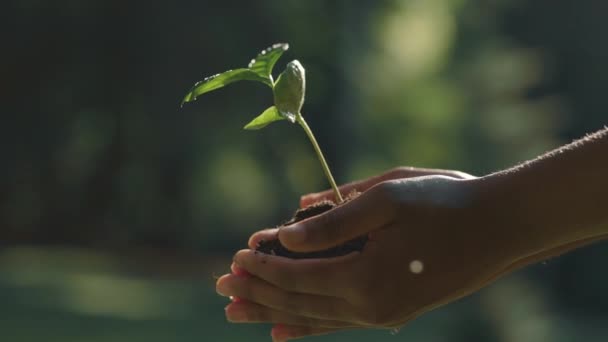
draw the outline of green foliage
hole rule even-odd
[[[305,70],[299,61],[295,60],[288,63],[285,70],[281,73],[276,83],[273,81],[272,71],[277,61],[290,46],[285,43],[277,43],[259,53],[256,58],[251,60],[247,68],[231,70],[209,77],[195,84],[183,99],[182,104],[193,101],[200,95],[223,87],[231,83],[243,80],[257,81],[269,85],[273,91],[275,106],[270,107],[243,128],[250,130],[260,129],[275,121],[286,119],[293,123],[297,120],[295,116],[299,115],[304,101],[305,85]]]
[[[260,129],[275,121],[287,119],[280,114],[276,106],[272,106],[267,108],[264,112],[247,124],[243,129],[251,130],[255,130]]]
[[[273,83],[272,72],[274,66],[283,53],[289,48],[289,45],[285,43],[277,43],[259,53],[256,58],[249,63],[248,68],[255,72],[260,76],[267,79],[270,85],[274,84]]]
[[[281,114],[293,122],[295,118],[300,112],[304,102],[305,88],[305,70],[299,61],[295,60],[288,63],[285,70],[280,75],[274,87],[274,98],[275,104]]]
[[[266,79],[250,69],[241,68],[239,69],[231,70],[205,78],[205,79],[196,83],[183,99],[182,104],[196,100],[197,97],[203,94],[223,87],[231,83],[244,80],[255,81],[266,83],[268,79]]]
[[[231,83],[244,80],[261,82],[273,88],[274,84],[272,76],[272,71],[274,66],[280,57],[288,48],[288,44],[282,43],[278,43],[262,51],[249,63],[248,68],[242,68],[231,70],[205,78],[205,79],[194,84],[194,85],[183,99],[182,104],[196,100],[198,96],[203,94],[223,87]]]
[[[269,48],[264,50],[254,59],[249,64],[247,69],[230,70],[221,74],[216,75],[197,83],[185,97],[182,103],[192,101],[202,94],[222,87],[230,83],[242,80],[252,80],[262,82],[270,86],[273,91],[275,106],[270,107],[243,128],[249,130],[260,129],[275,121],[286,119],[293,123],[297,122],[306,133],[314,148],[326,176],[335,193],[337,201],[342,203],[342,197],[325,159],[311,130],[301,114],[301,109],[304,103],[305,87],[305,70],[299,61],[293,60],[288,64],[275,83],[272,78],[272,69],[280,57],[288,48],[288,44],[275,44]]]

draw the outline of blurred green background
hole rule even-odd
[[[234,1],[197,1],[147,2],[107,0],[7,0],[0,5],[3,27],[0,63],[0,339],[6,341],[269,341],[269,325],[229,325],[223,317],[226,300],[215,295],[214,277],[227,272],[232,253],[245,246],[249,233],[281,223],[297,207],[299,195],[328,188],[304,132],[282,121],[261,132],[242,132],[241,127],[273,101],[266,86],[243,82],[205,96],[180,110],[179,102],[191,85],[205,76],[245,65],[258,51],[276,42],[290,42],[291,48],[277,66],[297,57],[307,69],[308,87],[304,111],[340,183],[366,177],[398,165],[450,168],[481,175],[521,162],[607,124],[608,43],[608,2],[593,0],[496,0]],[[605,242],[517,272],[475,295],[422,317],[394,336],[385,331],[342,333],[309,341],[608,341],[608,246]]]

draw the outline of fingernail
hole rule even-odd
[[[272,329],[271,332],[271,336],[273,340],[273,342],[283,342],[288,340],[289,336],[287,335],[287,331],[284,327],[284,326],[280,324],[276,324]]]
[[[284,227],[280,229],[279,234],[279,239],[281,236],[281,232],[288,235],[283,235],[284,239],[286,237],[290,242],[295,243],[301,243],[305,242],[306,238],[306,234],[305,230],[303,226],[299,224],[292,224],[294,225]]]
[[[238,266],[237,266],[235,262],[233,262],[231,266],[231,270],[234,275],[241,276],[246,276],[250,274],[244,269]]]
[[[248,321],[246,313],[241,310],[229,310],[227,305],[226,309],[225,307],[226,313],[226,317],[228,321],[233,322],[244,322]]]
[[[227,297],[227,296],[221,288],[221,285],[217,283],[216,284],[216,292],[220,295],[226,297]]]

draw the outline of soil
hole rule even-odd
[[[323,258],[335,257],[345,255],[355,251],[361,251],[368,240],[368,235],[363,235],[332,248],[320,251],[301,253],[303,252],[294,252],[289,250],[283,246],[278,238],[276,239],[267,241],[263,240],[259,242],[256,251],[268,254],[282,256],[294,259]],[[324,212],[328,211],[337,206],[333,201],[324,200],[302,209],[297,210],[291,219],[283,224],[283,226],[292,224],[310,217],[318,215]],[[344,202],[349,201],[358,195],[358,193],[348,195]]]

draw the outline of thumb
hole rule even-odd
[[[395,209],[392,203],[383,199],[387,198],[381,194],[386,190],[384,186],[376,186],[358,197],[331,210],[321,214],[279,229],[278,236],[282,244],[290,250],[298,252],[307,252],[318,251],[333,247],[374,230],[381,228],[393,220]]]

